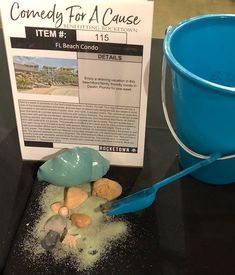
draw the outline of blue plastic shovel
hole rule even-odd
[[[154,201],[156,196],[156,192],[162,187],[187,175],[197,170],[214,162],[221,157],[221,153],[215,153],[208,158],[197,163],[185,169],[180,172],[161,181],[156,183],[150,187],[137,192],[114,202],[106,208],[104,205],[101,209],[109,216],[119,215],[122,214],[134,212],[144,209],[151,205]]]

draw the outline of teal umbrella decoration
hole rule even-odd
[[[76,148],[66,150],[66,151],[58,155],[54,158],[45,162],[44,164],[40,166],[37,175],[38,180],[47,182],[55,185],[67,187],[71,186],[75,186],[97,180],[105,175],[109,169],[110,165],[107,159],[101,156],[99,152],[91,148],[85,147],[74,147]]]

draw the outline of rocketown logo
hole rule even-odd
[[[99,151],[113,152],[128,153],[138,153],[137,147],[129,147],[115,146],[99,145]]]

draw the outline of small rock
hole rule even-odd
[[[100,212],[101,211],[103,213],[107,213],[111,207],[112,206],[112,202],[109,201],[103,204],[99,205],[100,206],[95,209],[96,212]]]
[[[59,242],[60,238],[60,234],[57,232],[50,230],[46,235],[42,241],[41,242],[42,247],[46,250],[49,251],[56,247]]]
[[[95,255],[99,252],[97,250],[94,250],[87,252],[91,255]]]
[[[56,202],[50,205],[52,206],[50,206],[51,210],[55,213],[58,214],[59,210],[63,205],[63,203],[61,202]]]
[[[65,202],[65,206],[70,209],[79,207],[79,206],[87,200],[88,196],[87,192],[78,187],[69,187],[66,193]]]
[[[69,215],[69,209],[66,207],[64,206],[60,208],[58,213],[60,213],[58,214],[64,217],[68,217]]]
[[[101,178],[95,182],[93,186],[92,195],[95,196],[103,198],[109,201],[110,201],[120,196],[122,192],[122,188],[120,184],[118,182],[105,178]]]
[[[90,217],[88,215],[84,214],[72,214],[71,216],[71,220],[73,224],[77,226],[79,228],[84,228],[90,225],[92,221]]]
[[[66,227],[67,223],[65,218],[60,215],[55,215],[49,218],[44,226],[44,231],[45,229],[46,233],[50,231],[50,230],[60,233],[58,234],[62,234],[64,230]]]

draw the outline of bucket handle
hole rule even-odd
[[[162,67],[161,86],[161,95],[163,111],[168,127],[172,135],[180,147],[188,153],[193,156],[200,159],[207,159],[211,156],[207,155],[203,155],[196,152],[191,149],[184,144],[177,135],[171,123],[166,105],[165,87],[166,77],[166,70],[167,64],[165,54],[163,53]],[[233,155],[224,156],[218,159],[218,160],[222,160],[234,158],[235,156],[235,154],[231,154]],[[173,27],[169,26],[166,32],[167,32]]]

